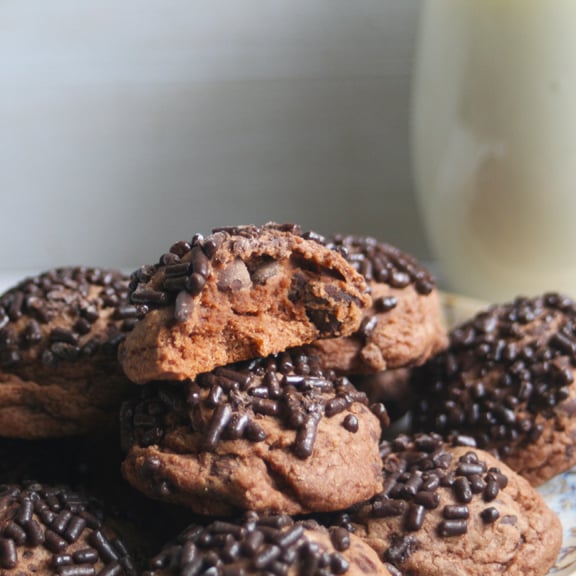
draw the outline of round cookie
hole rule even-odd
[[[382,404],[368,407],[366,396],[355,389],[347,379],[321,370],[317,360],[296,350],[277,355],[228,366],[200,376],[194,381],[145,385],[141,401],[125,404],[122,414],[124,445],[128,452],[123,465],[123,473],[129,482],[148,496],[184,505],[201,514],[224,515],[240,510],[272,511],[293,514],[342,509],[381,491],[380,458],[378,448],[382,422],[388,417]]]
[[[277,352],[318,339],[349,334],[359,327],[362,309],[369,304],[365,281],[338,253],[313,240],[314,233],[302,235],[298,226],[270,224],[261,227],[249,226],[216,229],[207,237],[195,236],[191,242],[178,242],[153,266],[145,266],[132,275],[131,301],[140,306],[145,315],[121,346],[120,359],[126,374],[134,382],[143,383],[153,380],[182,380],[227,364]]]
[[[368,574],[376,576],[389,576],[389,573],[369,546],[343,528],[326,529],[313,521],[295,522],[288,515],[260,516],[252,512],[247,514],[244,519],[230,522],[216,521],[206,526],[191,526],[180,535],[175,542],[166,546],[164,550],[150,561],[150,570],[144,576],[182,576],[190,574],[234,574],[243,576],[269,574],[297,576],[363,576]]]
[[[342,518],[342,523],[372,546],[389,566],[392,573],[416,576],[483,576],[487,574],[526,575],[538,576],[546,574],[554,563],[561,547],[562,528],[559,520],[532,486],[504,464],[486,452],[464,446],[451,447],[445,444],[439,435],[421,435],[413,437],[400,436],[394,441],[382,444],[383,460],[384,492]]]
[[[312,345],[314,352],[321,355],[325,365],[345,374],[362,374],[379,372],[389,369],[419,365],[446,346],[447,339],[434,280],[430,273],[411,256],[388,244],[382,243],[371,237],[337,235],[325,244],[341,253],[367,281],[371,296],[371,305],[363,311],[363,317],[359,330],[349,336],[318,341]]]
[[[134,389],[123,373],[117,361],[117,345],[132,328],[138,317],[137,309],[128,302],[128,279],[118,271],[83,267],[68,267],[55,269],[22,281],[0,297],[0,435],[24,438],[39,438],[83,434],[106,427],[117,426],[117,412],[121,403]]]
[[[509,304],[494,306],[451,331],[449,348],[424,366],[415,370],[412,384],[416,400],[413,420],[415,429],[423,431],[434,430],[445,435],[454,432],[475,438],[478,447],[494,452],[513,469],[536,486],[576,464],[576,385],[573,380],[576,361],[576,305],[568,298],[555,294],[546,294],[532,299],[519,298]]]
[[[27,485],[0,485],[0,573],[5,574],[24,574],[72,576],[92,576],[101,575],[136,576],[138,571],[134,561],[127,549],[126,543],[103,516],[101,510],[95,502],[62,486],[31,484]]]

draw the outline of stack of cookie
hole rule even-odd
[[[185,506],[204,516],[226,516],[226,520],[188,531],[151,562],[151,574],[183,574],[225,569],[232,573],[285,574],[293,563],[285,559],[279,536],[265,536],[258,523],[273,523],[286,514],[312,516],[336,530],[359,536],[380,554],[381,566],[359,568],[365,573],[447,574],[449,565],[461,565],[454,573],[481,571],[494,564],[496,572],[543,574],[555,559],[560,539],[559,522],[535,491],[514,472],[482,451],[455,447],[432,434],[398,438],[391,444],[379,444],[380,432],[390,421],[385,405],[370,400],[350,382],[362,376],[386,374],[420,364],[446,347],[433,280],[411,257],[371,238],[337,237],[327,240],[312,234],[301,235],[297,228],[271,226],[222,229],[205,238],[195,238],[189,245],[178,243],[154,265],[136,272],[131,285],[133,302],[143,306],[144,317],[120,347],[120,360],[128,377],[145,385],[141,398],[124,406],[122,422],[127,455],[122,468],[127,479],[146,495]],[[343,564],[327,560],[328,548],[323,561],[317,557],[301,574],[340,574]],[[495,539],[499,544],[484,548],[484,558],[473,552],[486,539]],[[258,554],[243,542],[257,531]],[[281,514],[261,517],[247,521],[245,514]],[[546,532],[551,544],[544,549],[542,535]],[[194,551],[190,558],[183,552],[184,544]],[[228,553],[228,547],[250,552]],[[346,549],[332,541],[339,553]],[[367,283],[365,290],[355,272]],[[455,441],[468,442],[461,434]]]
[[[381,488],[378,447],[381,430],[378,415],[385,417],[384,406],[369,407],[367,398],[348,381],[320,363],[304,346],[320,338],[349,336],[360,326],[362,311],[370,302],[364,279],[338,253],[311,237],[302,236],[293,225],[220,229],[204,239],[197,237],[189,244],[177,243],[156,265],[134,274],[131,300],[142,305],[145,316],[120,349],[120,360],[128,377],[142,383],[170,377],[169,381],[147,385],[140,400],[123,408],[124,440],[128,453],[123,468],[126,478],[146,495],[185,505],[200,514],[226,514],[246,510],[297,514],[340,509],[371,496]]]
[[[151,575],[344,574],[544,574],[557,557],[561,525],[530,484],[477,446],[469,431],[438,415],[450,413],[456,387],[431,383],[430,367],[453,364],[433,279],[411,256],[372,238],[336,236],[327,239],[289,224],[218,228],[209,235],[175,243],[155,264],[139,268],[129,280],[115,271],[81,268],[58,269],[24,281],[0,298],[0,436],[14,438],[1,445],[0,480],[12,482],[0,498],[0,566],[9,574],[37,572],[72,576],[145,573]],[[557,353],[543,360],[554,366],[558,384],[546,391],[530,365],[535,400],[517,418],[519,423],[537,405],[561,405],[570,374]],[[419,433],[381,441],[391,419],[415,405]],[[486,383],[493,414],[510,419],[513,406],[494,407],[499,395]],[[567,328],[562,324],[553,340],[557,350],[567,350]],[[493,334],[492,343],[502,340],[489,319],[473,333]],[[558,329],[559,320],[535,313],[534,333],[546,322]],[[411,392],[408,369],[425,364],[417,372],[417,395]],[[531,348],[539,359],[543,352],[532,344],[519,351],[525,364]],[[540,422],[516,426],[535,436]],[[102,513],[87,494],[91,491],[104,500]],[[459,340],[467,346],[476,338],[463,331]],[[467,374],[468,364],[458,364],[458,373]],[[555,306],[565,314],[565,302]]]
[[[171,380],[147,385],[140,400],[124,407],[123,418],[127,456],[122,469],[130,483],[149,496],[183,504],[200,514],[226,514],[246,510],[297,514],[341,510],[373,496],[382,489],[378,443],[389,416],[383,403],[369,404],[367,396],[352,385],[346,375],[421,361],[446,343],[431,278],[409,258],[398,251],[367,239],[338,238],[328,242],[314,234],[301,234],[296,226],[265,225],[220,229],[205,238],[195,237],[190,244],[178,243],[154,265],[137,271],[131,284],[132,302],[141,305],[144,316],[120,347],[120,360],[126,374],[134,381]]]

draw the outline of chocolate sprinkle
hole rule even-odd
[[[81,576],[96,574],[95,564],[101,564],[98,574],[112,574],[133,576],[137,574],[134,564],[121,540],[112,540],[87,520],[94,513],[101,515],[100,511],[93,500],[70,491],[64,487],[45,486],[37,483],[29,483],[22,486],[10,485],[0,485],[0,508],[4,511],[0,520],[0,566],[8,569],[17,567],[21,554],[25,559],[30,550],[41,546],[52,554],[48,564],[60,575]],[[81,539],[94,546],[68,552],[69,547]]]
[[[576,363],[576,304],[568,298],[552,293],[531,299],[518,298],[510,304],[491,307],[451,332],[449,348],[414,372],[413,385],[417,400],[414,410],[414,425],[417,430],[433,429],[446,436],[450,434],[463,434],[473,438],[478,447],[494,450],[503,458],[538,440],[544,429],[544,423],[557,417],[556,409],[568,397],[573,378],[572,370]],[[494,485],[490,483],[485,492],[487,500],[495,496]]]
[[[418,547],[418,542],[416,538],[411,536],[404,536],[397,534],[393,534],[390,540],[390,545],[384,554],[384,559],[395,567],[405,562],[408,558]]]
[[[165,569],[170,574],[179,575],[190,574],[207,575],[212,574],[237,575],[252,573],[283,575],[292,572],[309,576],[330,576],[347,573],[350,564],[340,553],[350,547],[350,534],[343,528],[332,529],[329,534],[335,551],[326,550],[307,536],[308,531],[323,533],[323,529],[314,521],[296,522],[287,515],[261,516],[249,511],[242,520],[226,522],[214,521],[206,526],[191,526],[178,536],[176,541],[167,545],[160,553],[151,559],[145,576],[154,576]]]
[[[263,416],[277,418],[286,428],[295,430],[295,440],[292,449],[297,458],[306,459],[313,454],[319,420],[324,417],[331,418],[348,411],[354,403],[368,405],[367,395],[358,391],[347,379],[322,368],[318,357],[294,349],[283,353],[227,366],[201,375],[196,380],[183,383],[151,383],[143,387],[141,399],[125,405],[122,414],[124,435],[123,444],[126,448],[135,442],[142,446],[160,443],[166,426],[187,426],[202,435],[202,450],[213,451],[222,440],[243,438],[253,442],[260,442],[266,439],[266,434],[259,422]],[[359,430],[360,422],[356,414],[348,412],[342,419],[343,428],[353,434]]]
[[[380,242],[372,237],[335,235],[326,242],[327,246],[340,252],[368,282],[374,282],[387,284],[395,288],[404,288],[412,284],[419,294],[427,295],[435,288],[435,280],[429,271],[422,267],[418,261],[410,255],[389,244]],[[373,303],[378,311],[385,312],[395,307],[397,303],[396,298],[392,296],[379,299]]]
[[[26,366],[28,359],[39,359],[46,365],[53,366],[61,362],[74,362],[82,355],[90,356],[100,349],[104,354],[114,355],[124,332],[132,329],[133,324],[126,324],[127,319],[137,319],[138,311],[128,303],[128,279],[119,272],[97,268],[71,267],[51,270],[37,276],[25,279],[0,297],[0,369],[27,376]],[[101,317],[105,323],[97,329],[91,327]],[[58,322],[57,326],[50,328],[51,321]],[[112,313],[106,312],[107,308],[113,308]]]
[[[450,448],[459,444],[457,436],[448,443],[439,435],[434,433],[427,434],[421,433],[413,436],[401,434],[391,441],[383,441],[380,450],[383,460],[384,490],[364,505],[358,506],[349,513],[340,515],[334,522],[338,525],[350,528],[356,523],[363,524],[380,518],[395,517],[400,520],[400,525],[410,536],[392,535],[388,548],[384,553],[384,560],[400,569],[402,564],[418,546],[418,532],[423,526],[429,511],[439,508],[442,490],[453,502],[444,505],[441,511],[442,518],[434,528],[440,537],[454,537],[467,533],[470,514],[470,503],[475,498],[486,502],[486,491],[475,492],[471,489],[472,479],[482,473],[481,479],[486,485],[496,485],[499,491],[507,485],[507,477],[495,468],[487,469],[486,463],[481,460],[476,452],[470,450],[455,459]],[[483,510],[480,515],[484,523],[495,522],[500,517],[497,507],[492,506]]]
[[[452,519],[450,520],[444,520],[440,522],[437,528],[437,531],[440,536],[445,537],[457,536],[465,534],[468,529],[467,519]]]
[[[342,424],[346,430],[353,433],[357,432],[359,428],[359,422],[357,417],[353,414],[348,414],[344,419]]]
[[[488,523],[487,524],[495,522],[500,516],[498,509],[494,507],[488,507],[483,510],[480,515],[484,523]]]

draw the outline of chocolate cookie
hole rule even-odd
[[[153,266],[145,266],[133,274],[131,285],[131,302],[140,306],[146,315],[122,345],[120,358],[124,369],[130,379],[138,383],[161,379],[182,380],[233,362],[271,354],[321,338],[350,334],[359,327],[362,309],[369,304],[365,281],[339,254],[315,241],[313,232],[303,235],[296,225],[268,224],[262,227],[248,226],[217,229],[207,237],[195,236],[191,242],[178,242]]]
[[[26,574],[72,576],[91,576],[102,575],[134,576],[139,572],[124,542],[110,525],[95,502],[64,487],[35,484],[23,485],[4,485],[0,487],[0,570],[2,574]]]
[[[430,273],[411,256],[388,244],[382,243],[371,237],[336,236],[325,244],[342,254],[367,281],[372,299],[371,304],[364,312],[359,330],[350,336],[335,339],[321,340],[313,344],[314,351],[323,357],[325,365],[345,374],[358,374],[373,373],[395,368],[418,365],[445,347],[447,343],[446,332],[442,322],[441,310],[434,280]]]
[[[253,512],[247,514],[243,520],[225,521],[216,521],[205,527],[192,525],[180,535],[175,542],[166,546],[164,550],[150,561],[150,569],[144,576],[181,576],[192,574],[260,575],[265,574],[303,576],[363,576],[368,574],[376,576],[388,576],[389,573],[369,546],[343,528],[326,529],[313,521],[295,522],[287,515],[259,516]]]
[[[148,496],[185,505],[200,514],[224,515],[239,510],[273,511],[292,514],[341,509],[371,496],[381,489],[380,462],[378,447],[381,430],[380,420],[387,421],[384,405],[375,405],[370,409],[365,395],[357,391],[347,379],[321,370],[316,359],[293,350],[278,355],[229,366],[199,376],[195,381],[145,385],[141,401],[126,404],[122,415],[124,443],[129,452],[123,464],[123,472],[128,481]]]
[[[137,309],[128,302],[128,278],[116,271],[94,268],[71,267],[55,269],[22,281],[0,297],[0,436],[35,438],[82,434],[117,424],[117,412],[121,403],[134,388],[123,374],[116,357],[118,344],[132,328],[137,319]]]
[[[343,518],[342,523],[372,546],[390,566],[392,574],[409,574],[413,576],[443,576],[447,575],[482,576],[489,574],[530,575],[537,576],[546,574],[555,561],[561,547],[562,529],[559,520],[529,483],[491,455],[483,451],[463,446],[453,447],[444,444],[440,436],[431,434],[411,437],[400,436],[394,442],[382,444],[383,460],[384,491]]]
[[[493,307],[453,330],[450,335],[450,347],[416,372],[413,382],[415,396],[414,421],[417,430],[433,430],[446,434],[454,432],[474,437],[479,447],[494,452],[512,468],[536,486],[576,464],[576,385],[573,380],[576,361],[576,305],[568,298],[555,294],[548,294],[531,299],[519,298],[511,303]]]

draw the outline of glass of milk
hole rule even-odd
[[[446,288],[471,296],[496,301],[553,290],[576,296],[576,0],[426,0],[423,7],[414,82],[412,130],[414,171],[419,202],[430,243]]]

